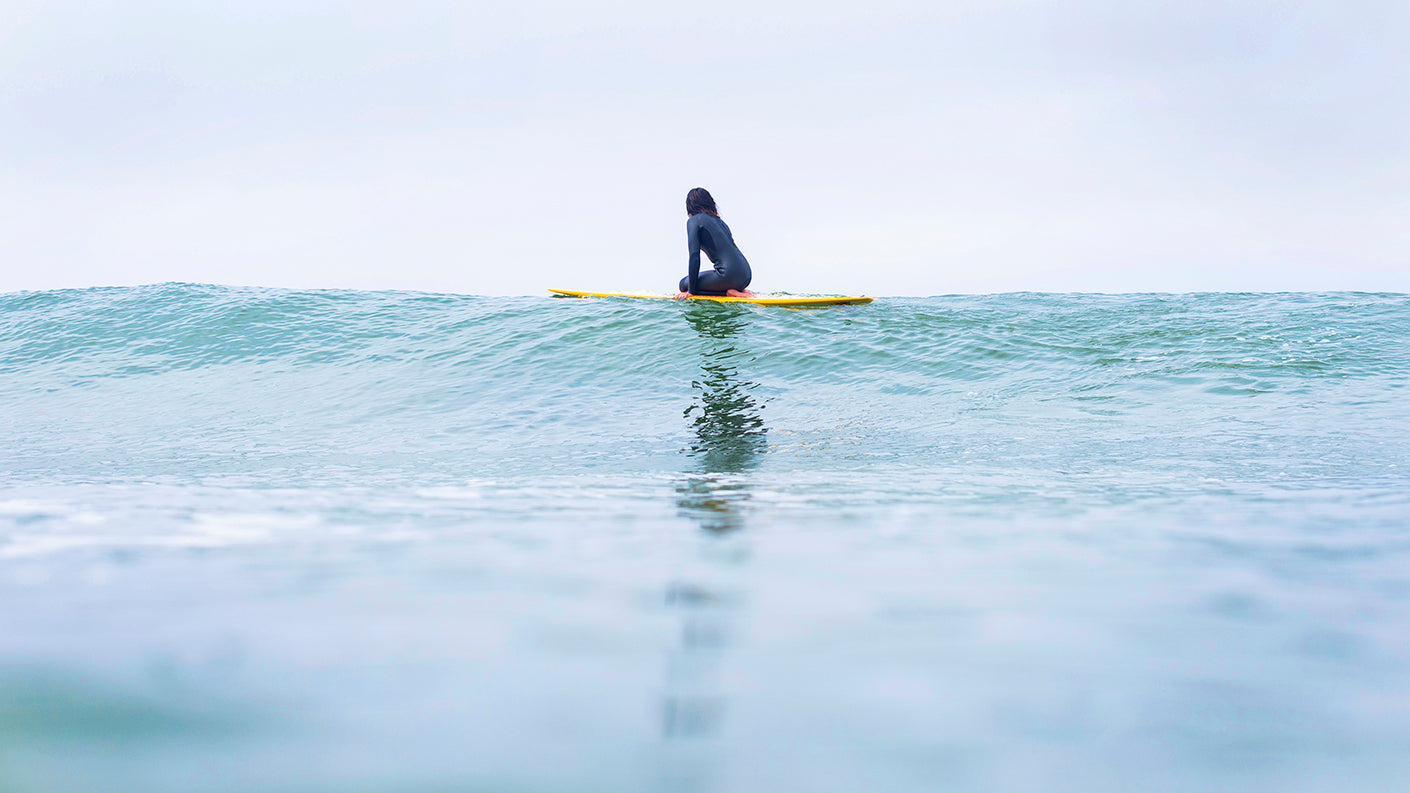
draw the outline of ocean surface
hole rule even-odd
[[[0,294],[0,791],[170,791],[1387,791],[1410,785],[1410,296],[1393,294],[996,295],[877,300],[874,304],[805,311],[716,304],[166,286]]]

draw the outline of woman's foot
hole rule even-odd
[[[729,289],[727,292],[727,296],[735,298],[753,298],[758,296],[750,290],[743,290]]]

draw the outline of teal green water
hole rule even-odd
[[[1410,296],[1382,294],[1013,295],[880,300],[870,305],[804,311],[727,305],[163,286],[0,295],[0,789],[7,791],[1027,791],[1388,790],[1410,776]]]

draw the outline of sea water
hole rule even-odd
[[[174,284],[0,295],[0,790],[29,791],[1329,791],[1397,789],[1410,782],[1410,296],[1387,294],[1011,295],[880,300],[868,305],[805,311],[722,304],[253,289]]]

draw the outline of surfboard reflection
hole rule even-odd
[[[763,404],[751,393],[759,385],[741,377],[738,368],[754,359],[738,342],[737,335],[748,325],[751,314],[747,308],[727,304],[693,307],[683,314],[701,339],[701,373],[691,384],[697,393],[691,405],[684,410],[684,417],[690,422],[694,437],[685,452],[695,460],[695,472],[679,483],[679,508],[708,531],[719,533],[733,531],[742,526],[742,508],[748,497],[748,483],[742,475],[756,467],[767,447],[767,429],[762,416]]]

